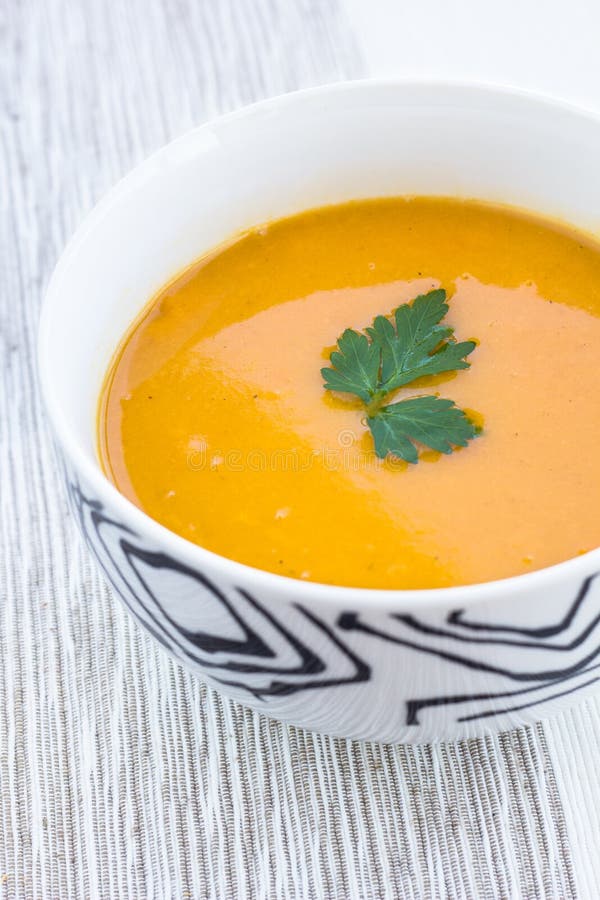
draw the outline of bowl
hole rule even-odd
[[[505,729],[549,715],[600,688],[600,549],[537,572],[486,584],[430,590],[365,590],[302,582],[248,567],[192,544],[159,525],[121,495],[103,474],[96,453],[96,408],[103,377],[117,345],[137,313],[163,284],[202,254],[243,228],[315,206],[364,197],[409,194],[452,195],[508,203],[561,219],[592,232],[600,227],[600,119],[589,113],[530,94],[478,85],[388,81],[347,83],[286,95],[245,109],[198,128],[166,146],[122,180],[90,214],[64,251],[48,287],[40,327],[40,369],[44,395],[64,466],[64,478],[74,514],[89,547],[127,609],[161,645],[203,681],[252,708],[286,722],[335,735],[388,742],[413,742],[465,738]]]

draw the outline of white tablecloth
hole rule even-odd
[[[0,339],[2,375],[0,399],[0,897],[29,898],[434,898],[593,898],[600,893],[599,759],[600,705],[592,700],[553,722],[481,741],[414,749],[351,743],[300,732],[260,717],[200,686],[148,639],[125,615],[89,558],[70,518],[48,436],[35,373],[35,331],[41,295],[59,252],[84,212],[120,175],[165,141],[212,115],[266,95],[321,82],[365,74],[360,37],[337,0],[162,0],[7,0],[0,9]]]

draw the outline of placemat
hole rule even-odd
[[[599,895],[599,704],[592,700],[550,723],[476,741],[415,748],[345,742],[288,728],[253,713],[201,686],[164,655],[122,611],[82,546],[62,491],[36,381],[35,336],[40,299],[59,252],[86,210],[121,175],[162,143],[213,115],[267,95],[335,79],[365,75],[359,45],[337,0],[130,0],[127,4],[97,0],[8,0],[0,9],[0,335],[2,384],[0,392],[0,796],[0,898],[567,898]]]

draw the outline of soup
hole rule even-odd
[[[208,549],[252,566],[300,579],[346,586],[381,588],[428,588],[477,583],[533,571],[588,551],[600,545],[600,402],[597,390],[600,337],[600,244],[559,224],[499,206],[441,198],[385,198],[320,208],[249,230],[198,261],[154,297],[124,339],[106,377],[99,408],[99,452],[105,472],[123,494],[172,531]],[[355,395],[324,389],[323,374],[340,335],[349,327],[361,333],[377,317],[440,287],[447,291],[449,308],[445,320],[459,341],[474,339],[469,367],[427,376],[398,388],[390,399],[398,401],[425,395],[452,400],[480,430],[479,436],[443,454],[416,442],[417,463],[376,455],[362,400]]]

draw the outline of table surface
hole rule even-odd
[[[547,723],[476,741],[417,748],[357,744],[306,733],[267,720],[199,685],[149,640],[127,617],[90,561],[68,513],[40,399],[35,366],[35,333],[41,297],[54,263],[81,217],[113,182],[162,143],[211,116],[259,98],[304,86],[373,73],[428,74],[516,82],[600,107],[600,58],[596,46],[600,19],[591,1],[545,2],[542,24],[531,0],[499,3],[385,0],[131,0],[125,4],[96,0],[7,0],[0,8],[0,333],[2,385],[0,391],[0,776],[0,897],[62,898],[550,898],[597,897],[600,880],[600,702],[590,701]]]

